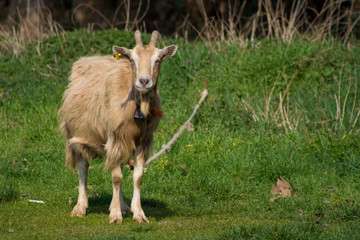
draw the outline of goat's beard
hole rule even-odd
[[[145,117],[149,115],[150,113],[150,102],[154,95],[154,94],[156,91],[154,88],[145,93],[140,92],[136,87],[134,87],[135,93],[135,101],[138,106],[140,105],[140,110],[141,112]]]
[[[140,109],[142,113],[143,113],[145,117],[149,115],[150,108],[149,103],[149,101],[144,101],[142,100],[140,105]]]
[[[154,94],[153,89],[151,89],[145,94],[140,93],[140,109],[142,113],[143,113],[145,117],[149,115],[150,111],[150,99],[153,95]]]

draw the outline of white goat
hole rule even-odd
[[[88,161],[98,156],[106,155],[106,167],[112,172],[113,195],[110,207],[109,222],[122,222],[122,214],[131,210],[134,220],[138,222],[149,222],[141,206],[140,191],[144,169],[144,165],[152,148],[153,134],[159,123],[161,115],[160,104],[160,98],[157,90],[157,86],[161,62],[166,58],[174,55],[178,49],[176,45],[167,46],[162,49],[155,48],[159,35],[158,31],[153,31],[149,45],[143,45],[140,31],[135,31],[136,47],[131,50],[121,47],[113,46],[114,55],[123,57],[119,60],[106,56],[84,57],[74,63],[68,87],[63,96],[63,104],[58,113],[62,118],[61,128],[66,137],[66,165],[70,167],[77,167],[79,176],[79,190],[78,201],[72,212],[72,216],[84,216],[88,207],[87,186]],[[122,167],[129,162],[131,154],[135,156],[133,176],[134,190],[130,209],[122,198]]]

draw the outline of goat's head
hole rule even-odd
[[[123,57],[128,59],[132,65],[135,74],[134,85],[137,90],[141,93],[144,94],[154,88],[157,84],[161,62],[166,58],[173,56],[177,50],[177,46],[175,45],[168,46],[161,49],[156,48],[156,43],[159,37],[159,33],[157,31],[153,31],[149,45],[143,45],[140,31],[137,30],[135,33],[135,38],[136,44],[135,48],[131,50],[123,47],[113,46],[113,51],[115,55],[121,54]]]

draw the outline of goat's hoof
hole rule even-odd
[[[73,209],[71,213],[71,217],[72,216],[84,217],[86,214],[86,207],[81,207],[81,206],[77,204]]]
[[[149,223],[149,221],[145,215],[144,213],[140,213],[142,214],[138,214],[133,216],[133,220],[139,223],[143,223],[145,222]]]
[[[114,217],[109,217],[109,223],[122,223],[123,219],[122,218]]]
[[[122,223],[123,220],[122,215],[120,209],[115,209],[111,210],[109,217],[109,223]]]

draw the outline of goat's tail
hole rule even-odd
[[[66,158],[65,165],[70,168],[73,169],[76,167],[76,155],[74,151],[72,149],[70,145],[71,133],[67,126],[66,125],[65,121],[63,121],[60,126],[60,128],[61,132],[65,135],[66,139],[65,150],[66,154]],[[60,112],[60,110],[58,115],[59,117]]]

